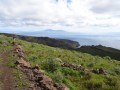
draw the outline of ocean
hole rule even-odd
[[[108,47],[117,48],[115,49],[120,49],[120,36],[108,36],[102,35],[104,36],[100,35],[68,35],[64,36],[60,35],[55,35],[57,36],[50,36],[54,38],[67,39],[79,42],[80,46],[87,45],[102,45]]]

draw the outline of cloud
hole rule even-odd
[[[97,0],[93,2],[92,1],[92,6],[91,10],[96,13],[102,14],[105,13],[118,14],[120,14],[120,0],[103,0],[97,1]]]
[[[120,16],[120,1],[118,0],[114,1],[114,0],[74,0],[0,0],[0,27],[10,26],[13,27],[26,27],[30,26],[35,27],[62,29],[71,29],[71,31],[74,30],[75,27],[78,32],[81,29],[79,28],[88,27],[101,27],[120,26]]]

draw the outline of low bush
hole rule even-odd
[[[36,62],[34,61],[38,58],[34,55],[31,55],[26,59],[33,62]]]
[[[120,75],[120,67],[118,66],[116,67],[115,67],[113,71],[118,75]]]
[[[60,70],[56,70],[52,76],[53,81],[57,83],[62,83],[63,81],[63,77],[64,77]]]
[[[63,68],[62,71],[66,77],[66,75],[74,76],[78,76],[79,74],[79,72],[71,69],[69,68]]]
[[[87,89],[92,90],[102,90],[103,82],[100,81],[96,79],[91,78],[93,79],[90,80],[85,82],[85,85]]]
[[[46,63],[44,67],[47,71],[53,72],[60,68],[60,63],[55,59],[49,59]]]

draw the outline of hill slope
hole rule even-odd
[[[97,55],[103,57],[108,56],[113,59],[120,60],[120,50],[115,49],[110,47],[107,47],[100,45],[96,46],[82,46],[82,47],[78,49],[78,51],[91,54],[93,55]]]
[[[108,56],[113,59],[120,60],[120,55],[119,57],[120,53],[120,50],[115,49],[110,47],[100,46],[102,45],[94,46],[83,46],[79,48],[76,47],[80,46],[78,42],[64,39],[57,39],[45,37],[37,37],[25,36],[10,34],[5,34],[3,35],[19,38],[17,39],[25,40],[31,42],[33,42],[46,45],[54,47],[57,47],[67,49],[74,50],[85,53],[88,53],[92,55],[97,55],[103,57]]]
[[[99,56],[94,56],[87,54],[86,54],[72,50],[68,50],[56,48],[51,47],[40,44],[31,43],[20,41],[17,42],[24,47],[26,53],[26,57],[34,66],[34,64],[38,64],[40,65],[42,69],[44,69],[49,76],[56,82],[61,83],[61,82],[65,84],[72,90],[87,90],[85,89],[94,90],[98,90],[111,89],[117,90],[120,88],[119,86],[120,82],[118,81],[120,77],[120,72],[119,74],[120,66],[120,61],[113,60],[105,57],[106,58],[97,57]],[[81,65],[85,68],[89,70],[87,71],[79,71],[73,70],[69,68],[62,68],[56,65],[55,61],[59,60],[58,59],[62,60],[63,62],[70,63],[76,65]],[[100,68],[102,68],[108,73],[105,75],[99,74],[95,74],[88,71],[90,70],[95,70]],[[113,84],[114,82],[114,86]]]
[[[76,47],[80,46],[78,42],[64,39],[59,39],[44,37],[38,37],[26,36],[11,34],[2,33],[4,34],[4,35],[12,37],[15,37],[19,39],[31,42],[33,42],[46,45],[54,47],[65,48],[69,49],[78,48]]]
[[[103,57],[96,56],[92,56],[92,55],[79,52],[78,52],[74,50],[69,50],[57,48],[52,47],[41,44],[27,42],[22,40],[17,40],[16,43],[22,46],[23,50],[24,48],[25,58],[26,60],[31,63],[32,67],[33,66],[37,64],[41,67],[41,69],[45,70],[45,74],[52,78],[53,81],[59,83],[63,83],[69,87],[70,89],[71,90],[119,90],[120,88],[120,80],[119,82],[120,76],[120,61],[114,60],[107,57],[101,58]],[[12,76],[17,78],[13,78],[17,81],[17,86],[22,87],[24,87],[28,85],[26,80],[23,76],[25,75],[21,74],[17,74],[20,73],[14,63],[15,62],[12,55],[10,53],[9,57],[10,63],[9,63],[10,65],[16,73]],[[10,48],[10,44],[12,39],[2,35],[2,37],[0,34],[0,51],[2,52],[3,49]],[[61,67],[59,64],[61,61],[67,64],[67,66],[69,62],[69,65],[73,65],[76,66],[72,69],[68,67]],[[99,71],[97,70],[101,68],[106,72],[105,74],[97,73],[95,73],[95,71]],[[73,69],[77,66],[83,67],[86,69],[79,70]],[[90,72],[94,70],[94,73],[92,72]],[[17,89],[20,90],[24,90],[22,89]]]

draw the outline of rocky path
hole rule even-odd
[[[25,90],[71,90],[63,84],[60,84],[53,82],[53,80],[45,74],[45,71],[40,68],[39,65],[31,66],[29,62],[27,62],[24,56],[24,50],[21,46],[14,43],[13,46],[13,51],[14,55],[17,59],[15,63],[17,65],[18,69],[22,71],[28,78],[29,82],[30,81],[34,83],[29,87],[24,89]]]
[[[1,85],[0,86],[0,90],[14,90],[13,85],[12,73],[12,69],[10,68],[8,64],[9,64],[8,55],[10,52],[10,50],[7,50],[7,49],[3,51],[0,55],[1,62],[0,63],[0,74],[1,72],[0,77]]]

